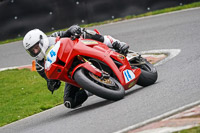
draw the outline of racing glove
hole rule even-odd
[[[80,35],[81,33],[81,27],[77,25],[72,25],[68,30],[69,33],[71,33],[71,35],[77,35],[75,34]]]
[[[53,92],[59,88],[61,84],[62,83],[58,80],[55,80],[47,79],[47,84],[48,90],[52,92],[53,95]]]
[[[76,38],[79,38],[82,32],[81,29],[81,27],[77,25],[73,25],[66,31],[61,31],[55,32],[51,34],[51,37],[58,37],[58,36],[62,38],[63,37],[72,37],[72,36]]]
[[[129,45],[123,42],[121,42],[115,41],[115,43],[114,41],[112,45],[114,49],[118,50],[119,53],[125,55],[126,56],[128,52],[129,46]]]
[[[73,40],[80,37],[82,33],[81,27],[77,25],[73,25],[68,29],[67,33],[71,35],[72,40]]]

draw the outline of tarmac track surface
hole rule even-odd
[[[200,73],[199,69],[200,63],[200,8],[189,10],[179,12],[133,20],[130,20],[122,22],[95,27],[103,34],[108,34],[128,43],[133,51],[145,51],[155,49],[181,49],[181,53],[171,60],[157,67],[159,77],[157,83],[153,85],[144,88],[139,86],[135,86],[131,90],[127,91],[124,99],[116,102],[113,102],[102,99],[95,96],[90,97],[83,105],[82,107],[74,110],[67,109],[62,105],[41,113],[13,123],[0,128],[0,133],[9,133],[13,132],[24,133],[34,133],[38,132],[47,133],[53,133],[57,132],[62,133],[66,132],[73,133],[109,133],[114,132],[157,116],[167,112],[199,100],[200,98],[200,85],[199,81]],[[31,64],[31,60],[23,49],[20,41],[13,44],[1,45],[0,48],[0,59],[1,61],[0,68]]]

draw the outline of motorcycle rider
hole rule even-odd
[[[28,32],[24,37],[23,41],[23,45],[27,52],[33,57],[35,57],[36,63],[36,69],[39,74],[47,81],[47,86],[48,88],[52,93],[59,88],[61,83],[59,80],[55,80],[49,79],[47,78],[45,73],[44,66],[45,59],[44,58],[46,52],[49,47],[56,44],[56,38],[58,37],[62,38],[63,37],[80,37],[81,34],[83,38],[92,39],[104,43],[109,47],[119,51],[121,53],[125,55],[129,52],[128,51],[129,46],[125,43],[115,39],[113,37],[105,35],[104,36],[96,33],[95,31],[87,30],[86,29],[83,33],[83,29],[77,25],[73,25],[66,31],[59,31],[54,33],[49,37],[46,36],[43,32],[38,29],[34,29]],[[64,97],[64,105],[68,108],[75,108],[79,106],[85,101],[87,100],[88,96],[88,95],[85,90],[79,88],[74,86],[67,83],[65,84]]]

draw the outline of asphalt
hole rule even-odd
[[[11,67],[20,66],[31,64],[31,61],[34,59],[29,56],[31,55],[28,55],[24,49],[22,43],[22,41],[19,41],[17,42],[6,44],[0,45],[0,61],[1,61],[0,65],[0,69],[3,68]]]
[[[122,100],[115,102],[108,101],[94,96],[90,97],[83,105],[81,108],[74,110],[67,109],[62,105],[44,112],[35,115],[0,128],[0,133],[9,133],[14,132],[25,133],[40,132],[44,133],[59,132],[66,132],[75,133],[79,132],[86,133],[109,133],[118,131],[127,127],[144,121],[189,104],[194,102],[199,101],[200,89],[199,77],[200,75],[199,69],[200,61],[200,32],[200,8],[196,9],[156,16],[132,20],[95,27],[103,34],[109,34],[129,44],[132,50],[137,51],[144,51],[156,49],[181,49],[179,55],[164,64],[157,66],[159,77],[157,83],[153,85],[144,88],[139,86],[136,86],[132,89],[126,92],[126,97]],[[0,59],[1,61],[0,68],[12,66],[18,66],[31,64],[31,60],[22,48],[20,42],[0,46]]]

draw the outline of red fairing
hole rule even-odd
[[[100,42],[94,40],[88,39],[81,39],[83,38],[73,40],[73,41],[69,38],[61,38],[61,39],[57,41],[56,45],[52,48],[51,48],[47,54],[45,62],[45,70],[46,74],[49,79],[54,79],[61,80],[65,82],[67,82],[78,87],[81,87],[75,81],[73,78],[73,74],[77,71],[76,70],[81,68],[82,67],[86,69],[92,73],[100,77],[102,73],[103,72],[96,68],[89,62],[88,62],[84,59],[81,58],[83,57],[87,57],[99,60],[100,61],[105,63],[113,72],[116,76],[118,80],[124,88],[126,90],[130,88],[135,85],[141,73],[141,69],[132,69],[126,57],[118,53],[113,51],[104,44]],[[114,60],[120,63],[121,65],[120,67],[115,64]],[[77,60],[83,60],[81,61],[77,64]]]

